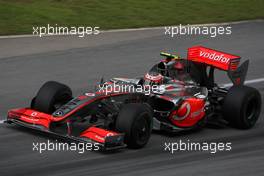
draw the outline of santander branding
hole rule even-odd
[[[218,61],[222,63],[229,63],[230,59],[225,57],[224,56],[223,54],[219,55],[214,52],[215,53],[210,53],[202,51],[200,51],[200,57],[204,57],[209,59],[211,60]]]

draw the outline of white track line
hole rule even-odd
[[[264,82],[264,78],[256,78],[258,79],[247,80],[246,79],[245,84],[252,84],[257,83]],[[224,87],[229,87],[233,85],[232,83],[226,83],[228,84],[223,84]]]
[[[5,120],[0,120],[0,124],[3,124]]]
[[[137,28],[121,29],[105,30],[99,31],[102,33],[108,33],[125,32],[139,31],[152,30],[157,30],[164,29],[164,27],[171,26],[180,26],[178,25],[166,25],[168,26],[150,27]],[[249,20],[237,21],[229,22],[217,23],[199,24],[192,24],[188,26],[212,26],[226,25],[241,24],[251,22],[263,22],[264,20],[262,19],[258,19],[254,20]],[[35,37],[39,37],[38,35],[26,34],[24,35],[14,35],[0,36],[0,39],[17,38]],[[67,36],[66,34],[62,35],[56,34],[58,35],[46,35],[42,37],[59,36]],[[187,26],[188,25],[181,25],[183,26]]]

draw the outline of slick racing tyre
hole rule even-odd
[[[31,104],[31,108],[36,110],[42,112],[49,114],[52,114],[57,108],[66,103],[72,99],[72,93],[71,89],[67,86],[63,84],[53,81],[48,81],[41,87],[36,96],[36,97],[33,98]]]
[[[223,117],[229,122],[231,126],[241,129],[248,129],[253,127],[257,121],[259,117],[261,109],[261,96],[259,92],[255,88],[244,86],[234,86],[229,89],[224,101],[222,112],[223,112]]]
[[[145,104],[136,103],[132,103],[130,104],[125,104],[120,111],[118,116],[116,120],[116,130],[120,132],[125,133],[125,142],[128,146],[130,148],[135,148],[135,149],[144,147],[146,145],[150,138],[152,129],[153,111],[151,107]]]

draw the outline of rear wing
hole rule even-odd
[[[189,48],[188,51],[188,60],[191,60],[197,62],[204,63],[225,71],[229,70],[229,67],[230,65],[232,70],[236,70],[241,58],[239,56],[233,55],[219,51],[203,47],[204,46],[194,46],[196,47]]]
[[[187,60],[195,62],[193,63],[198,63],[202,64],[206,66],[211,66],[211,69],[208,78],[211,82],[210,85],[214,84],[213,76],[213,72],[214,68],[216,68],[222,70],[227,71],[229,77],[233,83],[235,85],[239,85],[244,83],[246,75],[248,69],[249,61],[245,61],[239,68],[238,66],[241,58],[238,56],[212,49],[201,46],[195,46],[188,49]]]

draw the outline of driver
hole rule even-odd
[[[181,81],[188,81],[190,80],[190,76],[186,71],[185,64],[184,66],[183,60],[175,60],[175,62],[173,66],[174,70],[174,79]]]
[[[188,79],[188,73],[186,73],[186,69],[185,67],[184,60],[182,59],[175,59],[165,62],[160,62],[157,67],[158,72],[164,76],[167,77],[181,81],[189,80]]]

